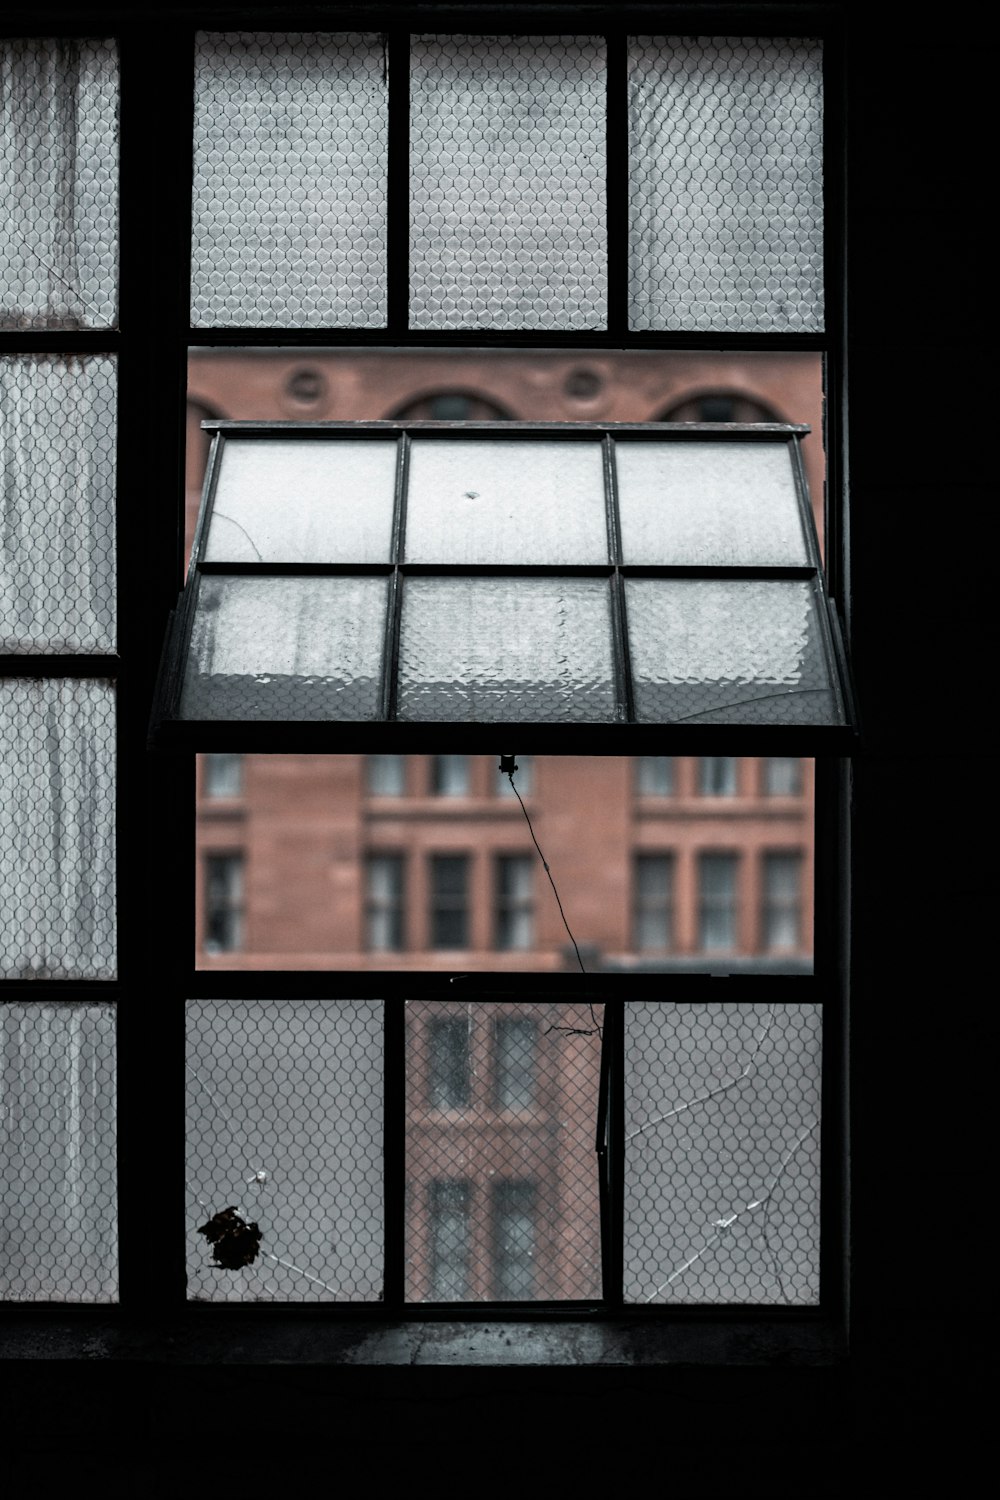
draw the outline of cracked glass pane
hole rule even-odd
[[[819,1300],[821,1011],[817,1005],[679,1004],[652,1001],[625,1003],[625,1206],[624,1295],[626,1303],[816,1304]]]
[[[192,1001],[187,1006],[188,1289],[195,1301],[376,1301],[381,1297],[383,1268],[382,1101],[383,1075],[382,1001]],[[236,1212],[216,1238],[204,1234],[204,1228],[228,1210]]]
[[[219,476],[212,507],[205,559],[211,562],[343,562],[362,563],[388,561],[390,554],[397,444],[393,441],[304,442],[275,439],[242,440],[227,436],[223,443]]]
[[[605,176],[606,91],[604,42],[598,37],[425,37],[415,37],[411,44],[410,204],[411,212],[410,326],[416,328],[603,328],[607,317],[607,246]]]

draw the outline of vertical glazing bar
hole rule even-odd
[[[606,180],[608,311],[607,327],[610,334],[624,338],[627,332],[629,245],[628,189],[629,180],[627,98],[627,50],[625,37],[619,34],[606,37],[607,98],[606,111]]]
[[[628,639],[624,583],[620,573],[622,558],[614,442],[607,435],[603,440],[604,480],[609,556],[614,568],[610,583],[611,595],[612,639],[616,684],[616,716],[619,722],[633,722],[635,714],[631,667]]]
[[[387,230],[388,328],[393,331],[404,331],[408,328],[409,303],[409,35],[393,31],[386,34],[383,42],[388,81],[388,179]]]
[[[396,715],[399,639],[403,580],[399,569],[405,552],[406,506],[410,440],[404,432],[398,439],[391,546],[391,560],[394,566],[389,585],[383,654],[381,716],[383,720],[393,720]]]
[[[824,307],[828,344],[824,362],[824,442],[826,465],[826,500],[824,516],[824,559],[830,593],[839,601],[849,640],[850,632],[850,581],[846,574],[849,553],[847,474],[846,301],[845,206],[845,78],[842,43],[838,35],[828,35],[823,41],[823,83]]]
[[[604,1112],[604,1153],[601,1159],[600,1186],[601,1194],[602,1282],[604,1302],[612,1306],[621,1306],[623,1301],[624,1152],[623,1107],[624,1001],[617,998],[605,1001],[602,1048],[602,1100]]]
[[[405,1235],[405,999],[393,994],[383,1001],[384,1031],[384,1134],[383,1157],[384,1225],[385,1238],[383,1302],[389,1308],[401,1309],[404,1298]]]

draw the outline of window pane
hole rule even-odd
[[[821,1011],[813,1005],[625,1003],[625,1299],[627,1303],[817,1303],[819,1294],[819,1192]]]
[[[16,39],[0,41],[0,188],[5,214],[5,238],[0,267],[3,288],[0,327],[42,329],[108,328],[116,324],[118,279],[118,62],[116,45],[110,40]]]
[[[248,327],[378,327],[386,320],[385,252],[387,155],[387,84],[383,43],[377,35],[202,34],[198,36],[196,56],[192,254],[192,321],[195,326]]]
[[[801,771],[801,763],[798,757],[767,757],[763,762],[764,794],[772,796],[787,796],[800,795],[802,790]]]
[[[243,789],[243,756],[238,754],[222,753],[210,753],[203,756],[205,796],[213,798],[231,798],[239,796]]]
[[[405,794],[406,786],[406,759],[405,755],[385,754],[367,756],[367,788],[370,795],[387,796],[401,796]]]
[[[212,508],[205,558],[209,561],[351,562],[355,563],[389,561],[396,461],[396,442],[341,441],[336,443],[226,438],[223,442],[220,473]]]
[[[199,599],[181,704],[182,719],[374,719],[380,711],[380,682],[387,580],[380,577],[242,577],[204,576],[199,583]]]
[[[698,762],[698,789],[701,796],[735,796],[737,792],[737,759],[732,757],[708,756],[700,758]]]
[[[190,1201],[188,1244],[188,1296],[197,1301],[376,1301],[382,1283],[382,1002],[364,1001],[194,1001],[187,1008],[188,1060],[187,1158]],[[231,1270],[219,1265],[199,1227],[230,1206],[261,1231],[259,1250],[253,1262]]]
[[[531,794],[533,786],[533,758],[528,755],[516,755],[517,768],[513,776],[513,786],[509,775],[500,771],[497,763],[495,771],[497,795],[509,798],[516,801],[515,788],[523,797]]]
[[[21,979],[107,979],[116,977],[115,804],[115,697],[111,683],[85,679],[23,679],[0,682],[0,790],[5,811],[3,836],[0,840],[0,903],[6,916],[0,936],[0,976]]]
[[[525,442],[521,443],[447,442],[416,438],[412,445],[407,509],[406,556],[407,562],[459,564],[602,564],[608,561],[602,454],[599,442]]]
[[[629,40],[630,203],[630,324],[631,328],[757,332],[801,332],[823,328],[822,47],[818,41],[639,36]]]
[[[4,612],[0,649],[9,652],[101,653],[115,650],[115,533],[116,360],[112,356],[62,354],[0,355],[0,464],[4,491],[3,522],[0,532],[0,577],[3,586]]]
[[[788,442],[676,442],[659,444],[618,442],[615,449],[624,562],[632,564],[757,566],[806,565],[808,561],[792,467],[792,451]]]
[[[374,951],[401,951],[404,946],[404,861],[400,855],[369,855],[367,863],[367,948]]]
[[[603,328],[607,323],[607,292],[605,180],[606,83],[603,40],[589,37],[453,37],[414,37],[411,46],[411,246],[410,325],[416,328]]]
[[[204,951],[209,954],[238,951],[244,947],[244,860],[242,854],[207,855],[205,863],[205,922]]]
[[[406,720],[559,721],[607,721],[613,719],[615,708],[607,583],[600,579],[486,578],[408,578],[404,590],[400,650],[399,717]]]
[[[698,917],[699,945],[704,952],[727,951],[735,948],[737,940],[736,917],[737,913],[736,896],[737,855],[727,854],[701,854],[698,858]]]
[[[638,951],[667,951],[672,943],[673,869],[672,855],[637,855],[635,867],[635,945]]]
[[[495,940],[497,949],[503,951],[526,951],[531,949],[534,940],[533,927],[533,860],[531,856],[501,856],[496,860],[495,925]]]
[[[599,1084],[602,1007],[568,1004],[418,1001],[406,1003],[406,1297],[413,1302],[433,1298],[557,1300],[601,1295],[599,1189],[594,1145]],[[466,1091],[463,1104],[457,1102],[457,1084],[444,1115],[435,1090],[453,1067]],[[464,1283],[455,1274],[450,1291],[439,1266],[449,1255],[441,1240],[450,1236],[455,1259],[467,1269]],[[448,1202],[451,1228],[441,1222]],[[447,1192],[432,1185],[448,1182]]]
[[[431,757],[431,791],[433,795],[462,797],[469,796],[470,787],[469,783],[470,769],[469,757],[465,755],[448,754]]]
[[[625,585],[638,719],[657,722],[816,724],[844,722],[832,688],[813,584],[805,581],[736,580],[627,579]]]
[[[469,1215],[469,1187],[465,1182],[432,1182],[430,1192],[430,1279],[429,1296],[431,1300],[466,1300],[469,1295],[470,1222]]]
[[[117,1299],[116,1103],[115,1092],[115,1012],[112,1006],[63,1003],[55,1004],[4,1004],[0,1009],[0,1049],[3,1071],[4,1123],[3,1172],[0,1176],[0,1209],[3,1221],[4,1254],[0,1257],[0,1297],[14,1301],[109,1302]]]
[[[673,758],[665,756],[636,756],[636,791],[642,795],[667,796],[673,794]]]
[[[795,852],[781,853],[771,852],[764,855],[763,876],[763,901],[762,942],[766,951],[788,951],[797,949],[801,942],[801,886],[802,864],[801,854]]]
[[[431,907],[430,916],[430,945],[432,949],[466,948],[469,940],[468,875],[468,860],[466,856],[432,856],[430,862]]]

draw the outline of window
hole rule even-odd
[[[495,945],[498,950],[529,950],[534,944],[533,890],[533,859],[526,855],[503,855],[496,858],[495,873]]]
[[[674,785],[673,758],[669,756],[638,756],[635,761],[635,782],[637,794],[644,796],[668,796],[673,793]]]
[[[476,451],[456,454],[464,436],[437,436],[421,451],[416,434],[389,438],[377,430],[332,444],[353,475],[335,525],[315,497],[329,493],[330,457],[313,435],[226,430],[217,444],[201,548],[161,680],[180,712],[164,714],[164,746],[235,759],[249,748],[289,754],[334,744],[353,755],[404,744],[407,753],[425,753],[427,740],[407,737],[408,726],[449,722],[464,753],[435,757],[435,795],[468,795],[468,757],[486,752],[490,710],[531,726],[532,747],[546,749],[549,705],[561,716],[562,749],[616,753],[663,741],[631,733],[659,725],[667,704],[681,735],[704,719],[708,740],[686,740],[693,755],[725,726],[745,664],[725,656],[726,630],[700,658],[671,665],[668,681],[659,676],[673,608],[660,609],[667,588],[684,600],[697,629],[679,628],[678,640],[728,621],[727,601],[747,604],[744,623],[768,622],[777,585],[796,594],[787,620],[807,619],[813,687],[785,691],[803,664],[766,661],[756,684],[771,699],[797,700],[790,743],[805,745],[805,730],[846,718],[815,562],[657,553],[658,496],[671,465],[680,492],[690,498],[707,463],[724,472],[723,505],[739,535],[742,464],[759,477],[780,551],[803,517],[795,432],[767,442],[748,435],[739,465],[730,462],[741,441],[729,433],[708,455],[708,440],[663,441],[591,429],[581,440],[468,442]],[[677,122],[664,102],[668,76],[698,104],[704,46],[616,35],[611,48],[599,37],[499,44],[474,38],[198,36],[197,43],[190,339],[236,349],[261,340],[294,348],[321,336],[413,346],[452,335],[500,346],[506,336],[539,341],[550,331],[584,357],[635,339],[642,348],[732,336],[766,348],[783,335],[823,348],[818,220],[818,46],[770,44],[726,57],[726,100],[744,100],[775,74],[791,92],[786,124],[802,147],[800,215],[775,213],[788,196],[783,183],[758,189],[781,243],[771,257],[783,275],[758,276],[754,255],[768,259],[767,245],[741,262],[740,207],[731,209],[727,243],[736,243],[735,266],[706,235],[700,243],[683,227],[690,211],[663,213],[662,177],[675,157]],[[4,355],[50,374],[53,333],[67,333],[57,394],[35,382],[36,410],[71,414],[93,465],[70,486],[51,486],[77,501],[87,490],[86,527],[97,565],[93,597],[65,609],[75,620],[63,635],[18,637],[11,661],[21,700],[12,707],[18,722],[45,724],[68,747],[98,809],[108,770],[109,685],[120,665],[110,633],[108,389],[119,399],[123,493],[137,494],[149,469],[151,491],[169,505],[171,462],[150,464],[136,437],[147,406],[167,405],[176,371],[158,377],[150,389],[134,373],[156,373],[128,319],[140,322],[149,284],[177,287],[186,268],[139,225],[185,222],[187,207],[172,189],[191,153],[183,137],[156,184],[128,183],[132,239],[124,246],[129,268],[119,331],[114,264],[93,228],[114,221],[114,192],[90,188],[95,202],[68,201],[88,173],[67,170],[60,155],[40,208],[28,205],[40,243],[55,225],[91,226],[83,235],[68,294],[39,278],[19,251],[13,303],[5,305]],[[279,964],[273,981],[283,989],[273,1013],[246,997],[237,971],[213,973],[209,1000],[194,1002],[196,979],[165,927],[148,944],[164,962],[168,1005],[188,1005],[189,1036],[210,1033],[232,1098],[253,1098],[257,1061],[280,1033],[281,1047],[315,1059],[317,1034],[353,1064],[379,1045],[377,1026],[399,1025],[398,1008],[411,999],[390,966],[373,996],[356,1002],[344,977],[332,972],[320,1000],[303,1001]],[[122,695],[123,786],[130,797],[142,778],[149,704],[132,685],[152,679],[159,644],[145,638],[149,616],[163,621],[174,602],[169,555],[175,518],[151,505],[140,529],[133,515],[122,516],[130,694]],[[146,818],[170,846],[174,772],[150,763],[151,800],[123,834],[130,861],[120,898],[133,966],[118,989],[112,947],[91,906],[76,917],[77,953],[62,969],[49,956],[14,974],[108,980],[115,1001],[138,979],[137,828]],[[501,1301],[536,1295],[546,1207],[555,1189],[515,1162],[484,1196],[495,1250],[495,1294]],[[421,849],[409,867],[420,908],[428,913],[423,946],[438,953],[469,946],[472,874],[488,889],[489,861]],[[204,948],[214,954],[242,949],[244,855],[210,851],[204,861]],[[371,853],[363,921],[371,947],[388,953],[403,947],[403,855]],[[535,1058],[549,1045],[566,1046],[593,1094],[600,1028],[590,1003],[537,1027]],[[509,199],[525,212],[508,214],[509,239],[491,233],[504,205],[440,166],[467,133],[471,183],[498,184],[489,156],[498,140],[510,161],[530,166]],[[731,855],[703,855],[700,866],[702,943],[706,950],[733,942],[735,892],[727,894],[720,864]],[[156,1109],[179,1110],[177,1056],[167,1039],[160,1059],[155,1019],[121,1029],[126,1049],[141,1037]],[[532,918],[520,854],[496,877],[498,946],[516,945]],[[496,477],[518,523],[508,532],[535,552],[507,553],[468,512],[488,509],[479,464]],[[423,525],[439,550],[422,560],[377,552],[358,493],[388,495],[379,524],[416,545]],[[190,114],[184,36],[174,32],[165,67],[177,112],[164,131],[168,143]],[[92,161],[108,160],[115,110],[82,107],[79,151]],[[524,1097],[528,1072],[517,1046],[497,1041],[497,1099]],[[438,1098],[457,1098],[455,1050],[441,1016],[441,1043],[431,1043]],[[390,126],[391,97],[404,75],[411,98],[411,182],[398,154],[407,132]],[[726,175],[732,147],[708,137],[689,155],[704,165],[705,184]],[[375,796],[395,796],[397,751],[371,756],[369,788]],[[539,533],[527,537],[516,502],[527,480],[557,498],[532,512]],[[609,92],[607,67],[632,80],[634,104],[609,131],[605,99],[627,97],[624,87]],[[413,970],[411,992],[436,1004],[456,1003],[432,970]],[[605,143],[615,133],[634,170],[621,172],[606,201]],[[80,76],[98,102],[109,93],[105,58],[86,55]],[[463,81],[481,68],[495,87],[479,90],[482,129],[463,119],[469,89]],[[28,702],[33,675],[19,656],[40,651],[50,701]],[[533,139],[523,140],[517,110],[527,80],[536,80]],[[133,1288],[140,1282],[135,1206],[123,1218]],[[297,1290],[282,1295],[311,1299],[319,1279],[307,1244]],[[322,122],[322,139],[288,142],[289,119]],[[769,140],[766,110],[753,119],[754,150],[747,154],[766,162]],[[168,903],[176,861],[165,855],[154,892]],[[142,118],[141,73],[127,94],[126,125]],[[386,230],[411,196],[414,237]],[[181,334],[170,295],[164,349],[176,349]],[[374,1301],[377,1275],[352,1281],[356,1301]],[[444,479],[462,478],[453,509],[436,500]],[[113,385],[119,351],[128,351],[131,375],[120,391]],[[305,407],[317,399],[316,383],[302,380],[290,394]],[[201,1138],[207,1107],[196,1089],[192,1140]],[[317,253],[283,257],[283,245],[329,246],[322,262]],[[507,670],[499,679],[483,643],[500,644]],[[703,535],[702,517],[691,511],[684,546]],[[572,519],[585,524],[566,527],[566,493],[582,495]],[[372,1110],[381,1080],[351,1098]],[[151,257],[150,280],[134,256],[140,238]],[[65,830],[56,818],[41,842],[55,847]],[[386,1291],[385,1307],[398,1310],[402,1278]],[[466,1026],[465,1091],[475,1073]],[[616,854],[623,891],[628,881],[628,855]],[[329,1024],[350,1004],[352,1029]],[[680,183],[680,198],[690,192],[700,207],[702,186]],[[570,1007],[539,981],[545,1004]],[[362,925],[359,900],[348,914],[352,933]],[[350,659],[359,638],[376,658]],[[704,107],[678,113],[710,120],[718,111]],[[54,264],[65,269],[66,248],[53,242]],[[326,877],[325,866],[302,871],[303,882]],[[172,414],[156,418],[169,444]],[[468,713],[469,682],[483,712]],[[758,753],[764,739],[730,741]],[[516,808],[494,808],[505,829]],[[339,634],[326,631],[332,597]],[[537,676],[538,661],[553,662],[551,678]],[[352,548],[330,555],[351,530]],[[438,719],[422,717],[428,703],[442,709]],[[253,1047],[241,1040],[240,1024],[255,1034]],[[283,79],[295,107],[272,86]],[[633,1006],[635,992],[608,986]],[[90,335],[106,331],[109,354]],[[273,497],[285,498],[277,525]]]
[[[502,1111],[529,1111],[535,1103],[538,1032],[538,1022],[529,1017],[498,1015],[495,1020],[495,1073],[496,1107]]]
[[[706,953],[733,951],[737,944],[737,915],[736,892],[738,859],[733,853],[706,853],[698,856],[698,935],[700,949]]]
[[[709,756],[699,759],[698,777],[699,792],[703,796],[735,796],[737,792],[738,769],[736,757]]]
[[[369,950],[386,952],[401,951],[405,946],[405,871],[404,858],[400,854],[369,854],[367,861],[366,944]]]
[[[761,941],[765,952],[793,951],[801,945],[801,895],[802,857],[799,852],[767,852],[763,858],[763,881],[761,927]]]
[[[467,1300],[470,1295],[470,1191],[467,1182],[439,1181],[431,1184],[430,1201],[430,1282],[429,1295],[432,1300]]]
[[[673,918],[673,857],[668,854],[641,854],[635,860],[634,930],[635,948],[640,952],[665,952],[672,946]]]
[[[231,798],[240,796],[243,788],[243,759],[242,755],[217,753],[204,756],[204,795],[210,798]]]
[[[434,393],[405,404],[391,415],[397,418],[419,420],[462,421],[505,420],[511,415],[494,402],[471,392],[452,391]]]
[[[429,1062],[428,1100],[432,1108],[444,1110],[464,1109],[470,1102],[470,1023],[464,1016],[449,1017],[435,1016],[428,1022],[429,1040],[428,1054]]]
[[[243,945],[244,857],[238,853],[206,855],[205,864],[205,927],[204,948],[206,953],[215,954],[239,951]]]
[[[801,762],[798,757],[766,757],[763,762],[763,790],[767,796],[801,796],[802,788]]]
[[[403,796],[406,791],[406,756],[399,754],[378,754],[367,756],[366,761],[367,786],[370,796]]]
[[[528,755],[517,755],[513,786],[509,775],[500,771],[498,763],[495,773],[497,796],[516,798],[515,787],[522,797],[531,795],[533,787],[533,758]]]
[[[435,796],[454,797],[466,797],[470,792],[470,771],[469,756],[451,754],[431,756],[430,779],[430,790]]]

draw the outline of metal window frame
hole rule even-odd
[[[147,734],[162,635],[183,575],[182,505],[187,352],[196,346],[621,348],[814,350],[824,354],[828,392],[826,570],[832,596],[847,617],[849,586],[844,518],[844,347],[841,21],[824,6],[797,9],[796,33],[825,39],[827,334],[819,335],[629,333],[625,327],[623,238],[609,233],[609,324],[605,333],[408,333],[406,319],[408,82],[402,29],[542,34],[579,29],[580,7],[386,6],[389,83],[389,318],[385,330],[191,330],[188,312],[193,38],[197,28],[189,7],[153,4],[138,18],[97,6],[83,18],[44,5],[7,11],[0,35],[115,36],[121,58],[120,323],[113,331],[0,330],[0,352],[112,353],[118,358],[118,556],[119,654],[93,657],[9,656],[1,664],[5,676],[112,676],[118,683],[119,818],[119,978],[114,981],[3,981],[3,1000],[115,1001],[118,1013],[120,1302],[113,1313],[130,1320],[186,1319],[197,1325],[246,1313],[241,1307],[193,1307],[186,1302],[182,1224],[185,1210],[183,1092],[186,1000],[241,997],[250,1005],[276,991],[297,999],[374,994],[386,1003],[386,1287],[402,1288],[402,1001],[426,995],[452,999],[473,982],[462,974],[196,973],[187,941],[194,901],[194,755],[149,753]],[[721,1312],[729,1320],[794,1330],[820,1323],[835,1343],[843,1323],[845,1254],[843,1032],[849,773],[845,763],[823,756],[817,763],[816,972],[781,980],[782,999],[821,1003],[826,1061],[823,1135],[822,1302],[816,1309],[730,1307]],[[622,1008],[629,998],[661,993],[661,978],[602,974],[599,987],[582,987],[574,974],[547,978],[538,998],[598,996],[606,1006],[598,1148],[602,1163],[606,1301],[574,1309],[585,1318],[715,1323],[718,1310],[621,1307],[620,1178],[612,1166],[620,1145]],[[691,8],[626,6],[587,13],[587,32],[607,32],[609,64],[620,70],[628,31],[705,32],[704,12]],[[609,225],[627,223],[627,124],[623,91],[611,89],[607,121]],[[768,8],[713,7],[711,30],[718,35],[784,35],[788,17]],[[317,12],[226,10],[221,25],[262,30],[317,29]],[[315,1306],[316,1316],[385,1319],[438,1317],[391,1294],[376,1308]],[[149,1182],[156,1181],[158,1213],[178,1231],[162,1240],[155,1277],[149,1269]],[[323,30],[368,29],[371,13],[348,5],[323,12]],[[511,1318],[511,1307],[448,1306],[447,1320]],[[743,976],[737,994],[747,1004],[774,995],[774,981]],[[662,730],[630,725],[628,749],[637,753],[662,742]],[[583,754],[623,753],[607,733],[588,729]],[[732,730],[693,735],[678,751],[732,744]],[[677,998],[704,996],[709,976],[672,978]],[[474,989],[501,997],[509,976],[483,975]],[[60,1306],[47,1311],[84,1327],[89,1310]],[[148,995],[149,951],[156,952],[160,1001]],[[255,1308],[262,1322],[311,1307]],[[534,1304],[517,1309],[520,1318],[545,1318],[552,1310]],[[198,749],[234,748],[207,731]],[[145,883],[133,877],[146,866],[150,838],[157,848]],[[149,69],[149,26],[156,25],[156,69]],[[544,755],[552,740],[542,725],[535,741]],[[407,731],[408,751],[432,745]]]

